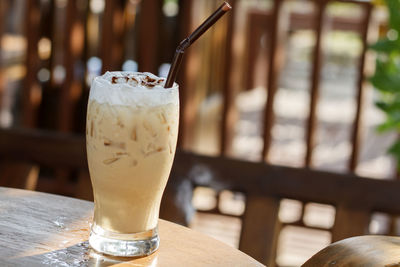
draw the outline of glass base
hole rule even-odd
[[[131,234],[124,234],[116,233],[105,230],[99,226],[93,223],[89,239],[89,243],[92,248],[98,252],[103,253],[108,255],[124,257],[137,257],[146,256],[151,254],[157,250],[159,246],[159,242],[158,231],[157,227],[153,229],[148,231]]]

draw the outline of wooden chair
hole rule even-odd
[[[351,266],[357,267],[370,266],[386,266],[395,267],[400,266],[399,254],[400,237],[376,236],[361,236],[347,239],[337,242],[323,249],[301,266],[304,267],[312,267],[317,266],[326,267],[334,265],[338,267]]]
[[[179,195],[174,194],[181,185],[189,182],[193,189],[197,186],[204,186],[214,188],[217,192],[225,189],[244,193],[246,200],[246,206],[242,221],[242,230],[238,248],[268,266],[275,266],[275,257],[277,240],[279,229],[283,226],[278,219],[280,200],[284,198],[296,199],[305,202],[313,202],[333,205],[336,209],[336,213],[334,225],[330,230],[334,242],[350,236],[368,234],[368,231],[372,213],[378,211],[396,215],[400,213],[400,193],[400,181],[392,180],[379,180],[359,177],[353,174],[341,174],[305,169],[277,166],[265,163],[256,163],[219,157],[202,156],[187,152],[179,151],[176,156],[165,197],[167,199],[178,199]],[[175,212],[170,210],[165,206],[162,215],[169,219],[167,215]],[[291,225],[306,226],[302,218]],[[218,209],[210,212],[222,213]]]

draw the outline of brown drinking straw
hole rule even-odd
[[[168,75],[167,80],[164,87],[167,88],[171,88],[173,85],[176,79],[180,64],[182,60],[185,49],[189,47],[193,43],[204,33],[212,26],[227,12],[232,8],[227,2],[224,2],[219,8],[200,25],[192,34],[181,42],[178,46],[175,53]]]

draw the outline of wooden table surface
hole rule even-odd
[[[307,261],[302,267],[345,267],[349,266],[354,267],[400,267],[400,237],[386,236],[377,236],[372,235],[368,236],[361,236],[345,239],[332,244],[320,251]]]
[[[30,191],[0,187],[0,266],[132,266],[264,266],[249,256],[214,239],[181,226],[163,220],[159,220],[160,246],[158,251],[148,257],[135,259],[110,257],[96,253],[88,246],[89,225],[92,219],[93,203],[86,201],[54,195]]]

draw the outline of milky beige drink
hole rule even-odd
[[[173,161],[177,138],[179,111],[178,86],[166,89],[162,87],[164,80],[149,73],[115,72],[107,72],[106,74],[95,79],[91,88],[88,106],[86,139],[89,169],[94,192],[95,208],[90,243],[95,250],[108,254],[120,256],[139,256],[152,253],[158,246],[157,223],[160,204],[163,191],[166,185]]]

